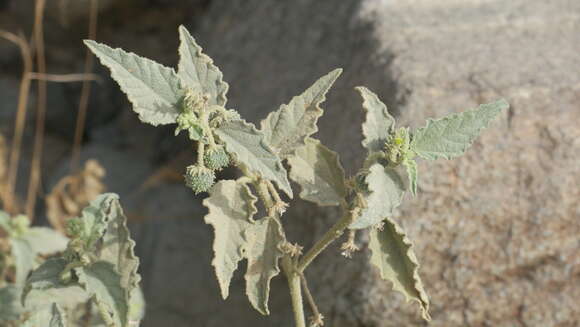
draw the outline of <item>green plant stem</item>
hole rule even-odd
[[[197,157],[197,162],[200,167],[204,167],[204,156],[205,144],[202,142],[198,142]]]
[[[312,248],[305,254],[299,262],[296,269],[297,269],[298,273],[303,273],[310,263],[325,249],[335,240],[341,236],[344,232],[347,227],[353,222],[356,216],[352,214],[350,210],[345,210],[343,216],[333,225],[331,229],[326,232],[320,240],[316,242]]]
[[[292,262],[291,258],[286,254],[282,259],[282,265],[287,277],[290,293],[292,305],[295,321],[295,327],[306,327],[305,315],[304,313],[302,293],[301,284],[301,276],[296,270]]]

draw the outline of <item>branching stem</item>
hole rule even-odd
[[[347,227],[353,222],[356,217],[352,212],[348,210],[344,210],[345,213],[343,214],[342,218],[337,221],[332,227],[332,228],[325,233],[320,240],[316,242],[312,248],[305,254],[298,264],[297,269],[299,273],[302,273],[315,258],[335,240],[341,236],[344,232]]]

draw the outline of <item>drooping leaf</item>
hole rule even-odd
[[[203,201],[204,206],[208,207],[208,213],[205,217],[205,222],[213,226],[215,232],[215,236],[213,244],[214,256],[212,261],[221,291],[222,296],[225,300],[229,294],[229,285],[234,272],[237,268],[240,261],[246,257],[248,250],[248,237],[247,230],[251,225],[252,217],[255,213],[255,207],[256,197],[248,197],[249,191],[248,186],[238,181],[228,180],[224,180],[215,184],[210,192],[210,196]]]
[[[476,109],[454,114],[435,120],[429,119],[425,127],[419,128],[413,135],[411,145],[411,150],[424,159],[434,160],[440,158],[450,159],[463,154],[466,150],[485,127],[503,110],[509,109],[509,105],[504,99],[491,103],[481,105]]]
[[[14,259],[15,263],[15,279],[16,285],[22,286],[25,282],[28,275],[34,268],[36,263],[36,255],[32,247],[29,242],[21,238],[15,238],[11,240],[12,255]]]
[[[108,262],[98,261],[88,266],[84,267],[75,268],[75,272],[78,278],[79,283],[87,292],[90,296],[94,296],[95,301],[101,312],[102,317],[106,323],[114,322],[114,326],[123,327],[127,327],[129,319],[129,297],[122,284],[121,280],[121,276],[115,269],[114,265]]]
[[[325,99],[326,94],[335,81],[341,73],[343,69],[336,69],[322,77],[300,95],[293,98],[288,105],[283,105],[276,111],[270,113],[261,123],[261,129],[266,138],[266,142],[273,148],[282,159],[287,158],[299,146],[304,145],[305,139],[318,131],[317,122],[323,111],[319,106]]]
[[[33,227],[21,237],[28,242],[36,254],[45,255],[53,254],[59,252],[64,251],[68,242],[68,238],[61,234],[55,230],[49,228],[43,227]]]
[[[365,179],[370,193],[365,196],[367,204],[359,216],[349,227],[351,229],[363,229],[377,224],[387,217],[391,215],[394,209],[400,205],[404,191],[404,185],[399,175],[394,169],[386,168],[376,162],[369,168],[369,172]]]
[[[178,74],[183,81],[183,85],[203,94],[210,94],[208,104],[213,105],[225,106],[227,100],[226,95],[229,87],[227,83],[222,80],[223,76],[219,68],[214,65],[212,59],[208,56],[202,53],[202,49],[196,42],[184,26],[180,26],[179,29],[180,38]]]
[[[363,99],[363,107],[366,113],[366,119],[362,126],[364,138],[362,142],[362,145],[371,152],[382,151],[388,136],[393,132],[395,125],[395,119],[390,115],[386,106],[378,97],[376,94],[364,87],[356,87],[355,89],[359,92]]]
[[[302,199],[316,203],[322,206],[334,206],[339,205],[346,195],[345,174],[343,169],[339,161],[338,154],[332,151],[326,147],[317,140],[311,139],[307,139],[305,145],[297,149],[294,154],[287,159],[290,166],[290,178],[299,184],[302,189],[299,195]]]
[[[403,165],[405,166],[407,172],[409,184],[409,189],[413,196],[415,196],[417,191],[418,169],[416,161],[412,159],[407,159],[403,161]]]
[[[412,300],[420,304],[423,318],[428,321],[431,319],[429,313],[429,300],[424,288],[418,272],[419,266],[417,259],[413,251],[413,245],[399,225],[394,221],[390,219],[386,219],[382,230],[375,228],[371,229],[369,247],[372,250],[371,261],[379,270],[382,278],[393,283],[394,290],[398,291],[405,295],[407,301]]]
[[[256,129],[254,125],[240,120],[232,120],[221,125],[216,131],[219,138],[224,142],[226,149],[229,153],[234,155],[236,160],[244,164],[248,169],[264,178],[274,182],[292,199],[292,190],[287,177],[287,171],[283,166],[279,158],[272,150],[264,140],[264,135]]]
[[[248,265],[245,276],[246,282],[246,293],[253,307],[263,315],[269,315],[268,303],[270,288],[270,282],[272,278],[279,274],[280,270],[278,264],[279,259],[284,255],[279,247],[285,240],[281,225],[277,218],[267,217],[254,223],[248,230],[248,239],[252,242],[247,252]]]
[[[86,241],[87,247],[93,249],[91,250],[96,251],[97,242],[101,240],[107,229],[110,219],[110,212],[113,202],[118,201],[118,195],[111,193],[106,193],[100,195],[92,201],[91,201],[89,205],[82,210],[82,214],[80,218],[74,218],[81,220],[82,231],[81,232],[81,238]]]
[[[11,321],[18,320],[23,311],[22,306],[20,302],[20,297],[22,289],[13,285],[9,285],[0,289],[0,323]]]
[[[26,281],[26,285],[22,294],[22,302],[25,306],[27,310],[33,310],[45,307],[50,303],[55,302],[64,307],[72,307],[88,300],[88,296],[82,288],[78,284],[74,283],[65,284],[61,279],[60,275],[67,265],[67,261],[62,258],[51,258],[42,263],[38,268],[34,270]]]
[[[105,45],[89,40],[83,41],[100,60],[102,64],[108,67],[111,71],[111,75],[131,102],[134,110],[139,116],[140,120],[155,126],[165,124],[174,123],[180,111],[179,106],[183,93],[180,80],[174,70],[149,59],[141,57],[133,53],[126,52],[119,48],[113,49]]]

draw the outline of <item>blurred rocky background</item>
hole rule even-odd
[[[571,0],[421,0],[403,1],[381,0],[254,0],[238,1],[216,0],[99,0],[96,40],[134,52],[172,66],[177,63],[177,25],[184,24],[223,71],[230,86],[228,106],[239,110],[248,120],[256,122],[331,69],[342,66],[345,71],[322,106],[327,110],[320,123],[320,139],[339,153],[349,173],[363,161],[360,144],[361,100],[352,88],[363,84],[378,93],[401,123],[416,127],[428,117],[440,116],[504,97],[512,106],[461,159],[422,166],[418,197],[408,200],[397,217],[415,242],[424,282],[432,304],[432,326],[580,326],[580,1]],[[275,279],[270,303],[272,315],[264,318],[251,309],[243,291],[243,275],[238,273],[228,300],[222,302],[210,264],[213,233],[203,222],[202,201],[183,186],[180,175],[195,156],[186,139],[172,137],[173,128],[155,128],[141,124],[107,71],[95,63],[93,70],[101,82],[92,82],[80,159],[97,159],[106,171],[106,190],[119,193],[129,215],[137,242],[148,309],[144,326],[293,326],[283,277]],[[329,327],[424,326],[416,307],[405,303],[367,262],[369,252],[364,248],[352,260],[341,257],[337,248],[330,250],[306,273]],[[82,83],[49,83],[41,183],[36,210],[39,224],[46,221],[45,197],[61,177],[68,174]],[[80,41],[87,36],[90,0],[48,0],[44,23],[48,74],[83,73],[85,50]],[[0,39],[0,131],[11,144],[23,63],[17,46]],[[337,219],[334,212],[300,203],[283,217],[292,238],[307,247]],[[33,0],[0,0],[0,29],[31,36],[34,15]],[[32,153],[37,93],[35,82],[31,88],[17,188],[24,199]]]

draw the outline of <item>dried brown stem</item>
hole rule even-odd
[[[81,94],[79,102],[78,113],[75,130],[75,134],[73,143],[71,163],[71,172],[75,171],[78,167],[79,157],[80,151],[85,125],[91,86],[89,81],[85,80],[82,85]],[[89,23],[88,38],[93,40],[96,39],[96,35],[98,20],[98,0],[90,0],[89,17]],[[86,53],[84,67],[84,73],[89,75],[92,70],[94,58],[91,52],[87,48]]]
[[[31,166],[31,171],[26,204],[26,213],[31,221],[34,219],[34,213],[41,176],[40,166],[42,157],[44,135],[46,104],[46,96],[47,88],[46,81],[42,80],[38,80],[38,91],[37,110],[34,142]],[[34,41],[36,50],[37,70],[39,74],[46,74],[46,64],[44,44],[44,31],[43,24],[45,4],[45,0],[36,0],[35,5],[34,36]]]
[[[8,198],[3,199],[4,210],[14,215],[18,209],[16,204],[15,187],[21,148],[30,88],[30,80],[28,76],[33,67],[33,61],[30,47],[26,39],[22,34],[18,35],[6,31],[0,30],[0,37],[1,37],[17,45],[20,49],[23,62],[23,72],[19,91],[17,112],[15,122],[14,134],[11,146],[7,182],[7,188],[6,197]]]
[[[32,72],[28,73],[28,78],[32,80],[41,80],[49,82],[69,83],[70,82],[87,82],[94,81],[101,82],[102,80],[99,75],[93,74],[43,74]]]

